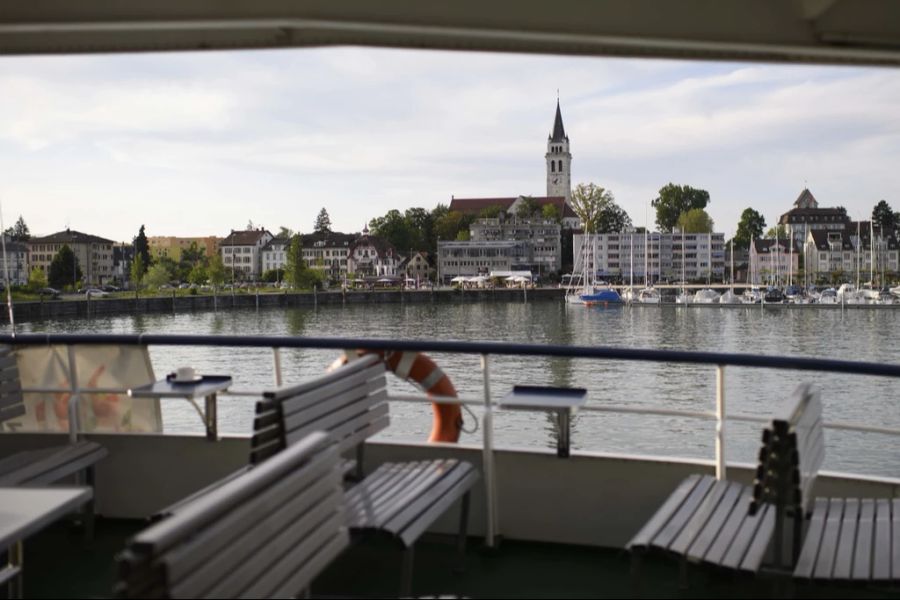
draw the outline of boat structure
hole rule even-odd
[[[626,597],[637,591],[647,597],[770,597],[797,590],[803,598],[860,596],[895,599],[900,581],[900,477],[822,468],[838,437],[860,436],[850,463],[858,465],[872,449],[895,448],[900,430],[863,408],[870,422],[833,419],[828,409],[847,400],[811,386],[822,373],[878,378],[896,391],[900,365],[822,358],[603,346],[336,337],[45,333],[2,333],[1,450],[5,469],[0,501],[8,566],[1,572],[10,597],[536,597]],[[83,0],[77,5],[40,1],[6,6],[0,28],[0,54],[11,55],[113,52],[200,51],[340,45],[590,55],[900,67],[900,4],[887,1],[594,2],[520,3],[436,3],[418,12],[407,1],[306,3],[137,0],[125,7],[102,0]],[[619,362],[650,364],[664,376],[676,367],[691,372],[703,409],[662,406],[666,385],[642,398],[615,395]],[[155,373],[149,349],[238,356],[266,374],[269,385],[251,387],[227,374]],[[451,415],[450,405],[474,411],[464,419],[479,430],[458,441],[428,442],[425,435],[393,439],[370,435],[398,426],[389,414],[407,403],[420,415]],[[425,390],[409,395],[385,384],[385,376],[407,378],[424,355],[445,356],[465,366],[468,392],[436,397],[426,394],[433,370],[416,379]],[[529,362],[539,378],[553,379],[576,359],[609,376],[603,385],[589,389],[550,385],[517,386],[504,377],[503,361]],[[610,414],[625,415],[634,425],[615,452],[580,451],[577,441],[591,419],[604,424]],[[706,434],[708,452],[699,457],[640,451],[640,438],[656,427],[683,433],[693,445]],[[520,411],[529,411],[546,439],[530,448],[497,443],[495,436]],[[783,393],[767,407],[734,401],[749,373],[783,380]],[[292,377],[286,367],[326,351],[342,358],[348,348],[356,360],[311,377]],[[197,411],[194,429],[176,434],[165,432],[160,404],[178,402]],[[241,432],[220,433],[218,409],[227,401],[248,411]],[[592,272],[570,294],[585,304],[595,293]],[[58,462],[38,478],[21,471],[52,456]],[[741,427],[752,432],[752,443],[739,444]],[[61,463],[78,469],[54,478]],[[432,422],[455,429],[457,419]],[[761,302],[758,288],[744,297]]]
[[[720,304],[741,304],[742,300],[741,296],[734,293],[733,289],[728,289],[720,296],[718,300]]]
[[[692,303],[695,304],[712,304],[719,303],[720,299],[720,294],[714,290],[709,288],[705,288],[697,291],[694,295]]]

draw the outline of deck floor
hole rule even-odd
[[[417,544],[413,588],[413,595],[450,595],[477,598],[619,598],[631,596],[630,559],[625,551],[539,543],[503,541],[499,550],[486,550],[478,539],[471,539],[463,573],[455,573],[456,551],[451,539],[433,538]],[[31,598],[62,598],[111,597],[116,575],[114,557],[124,546],[126,539],[146,524],[136,521],[99,519],[94,543],[85,548],[81,531],[67,523],[57,524],[28,540],[25,546],[25,595]],[[388,540],[370,539],[354,545],[327,569],[315,582],[312,591],[314,597],[396,597],[399,592],[401,556],[397,547]],[[763,578],[742,577],[700,569],[690,570],[688,589],[679,589],[677,563],[664,559],[645,560],[642,568],[641,591],[645,598],[748,598],[773,596],[773,581]],[[900,597],[899,590],[870,590],[801,586],[794,590],[795,597],[834,598],[854,597],[869,598]]]

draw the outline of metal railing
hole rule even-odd
[[[290,337],[282,336],[239,336],[136,334],[54,334],[0,334],[0,344],[28,346],[43,345],[63,345],[68,347],[70,364],[74,365],[74,347],[80,345],[191,346],[271,348],[273,352],[273,382],[276,387],[283,384],[281,349],[352,349],[471,354],[480,357],[484,395],[480,398],[438,398],[421,395],[390,396],[393,401],[439,401],[482,406],[482,468],[485,480],[487,514],[486,541],[489,546],[494,545],[499,521],[494,456],[493,419],[495,402],[491,398],[490,355],[541,356],[604,360],[643,361],[715,366],[716,411],[692,411],[673,409],[633,407],[623,405],[585,406],[582,411],[681,417],[715,421],[715,454],[716,476],[723,479],[726,475],[727,421],[765,423],[768,419],[754,415],[730,414],[726,411],[725,372],[727,366],[825,372],[900,378],[900,365],[813,358],[667,350],[481,342]],[[102,391],[123,393],[128,390],[102,389],[81,390],[75,380],[71,389],[26,389],[25,392],[52,392],[65,391],[73,393],[69,405],[71,422],[75,423],[77,400],[80,394]],[[825,423],[829,428],[900,436],[900,429],[853,423]],[[259,396],[263,390],[231,390],[225,396]],[[216,407],[208,407],[204,420],[209,429],[210,409],[215,416]]]

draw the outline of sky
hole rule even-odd
[[[805,66],[350,48],[0,58],[0,201],[7,228],[21,215],[35,236],[70,228],[119,241],[131,241],[143,223],[148,235],[221,236],[252,223],[275,232],[282,226],[309,233],[321,208],[327,208],[335,231],[355,232],[388,210],[435,206],[456,197],[546,195],[545,153],[558,95],[573,157],[573,183],[592,182],[609,189],[637,226],[655,221],[649,203],[669,181],[708,190],[715,229],[732,236],[742,210],[752,206],[772,225],[807,185],[822,206],[845,206],[853,219],[866,218],[881,198],[900,211],[900,69]]]

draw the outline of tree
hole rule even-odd
[[[48,279],[51,286],[55,288],[62,288],[68,286],[76,287],[76,281],[82,279],[82,272],[78,261],[74,253],[69,246],[65,243],[54,257],[50,265]]]
[[[302,245],[301,236],[295,234],[291,239],[286,258],[285,275],[285,280],[294,288],[300,288],[303,280],[303,272],[307,269],[302,257]]]
[[[437,239],[443,241],[457,239],[458,233],[462,230],[467,230],[470,223],[467,216],[458,211],[447,211],[436,219],[434,223],[434,232]]]
[[[38,267],[33,267],[29,275],[28,282],[28,289],[35,293],[48,286],[48,283],[46,275],[42,269]]]
[[[528,196],[522,198],[516,210],[516,216],[521,219],[531,219],[535,214],[540,214],[541,210],[540,206],[534,198]]]
[[[130,268],[130,273],[131,279],[135,286],[135,290],[139,289],[146,271],[146,265],[143,261],[141,254],[136,252],[135,257]]]
[[[276,237],[284,239],[290,239],[296,233],[291,229],[285,226],[281,226],[278,233]]]
[[[789,234],[788,231],[787,226],[783,224],[779,224],[775,226],[768,229],[764,237],[768,238],[775,239],[776,237],[783,240],[787,239]]]
[[[322,233],[331,232],[331,222],[327,210],[323,207],[320,211],[316,219],[314,227],[314,232],[318,233]]]
[[[149,268],[146,273],[145,279],[148,287],[157,289],[166,284],[168,284],[171,279],[172,275],[166,265],[161,263],[157,263]]]
[[[687,233],[712,233],[714,225],[713,221],[705,210],[696,208],[683,213],[679,216],[678,225],[682,232]]]
[[[572,194],[571,203],[574,211],[584,225],[585,233],[608,233],[621,231],[631,226],[631,219],[623,209],[617,205],[612,192],[590,182],[589,184],[578,184]]]
[[[225,267],[221,255],[217,253],[210,258],[207,270],[207,275],[210,282],[215,288],[221,286],[225,279]]]
[[[881,200],[873,209],[872,217],[872,221],[875,226],[880,227],[880,231],[886,236],[896,231],[900,226],[900,212],[894,212],[889,204],[885,200]]]
[[[766,225],[765,219],[762,214],[751,208],[747,208],[742,212],[734,239],[735,245],[740,248],[749,248],[750,240],[761,238],[765,229]]]
[[[280,268],[266,270],[262,275],[261,278],[262,281],[272,283],[280,281],[284,279],[284,270]]]
[[[208,278],[207,269],[201,264],[199,263],[194,265],[189,273],[187,278],[189,282],[198,286],[204,284]]]
[[[556,205],[548,203],[542,207],[542,217],[546,220],[553,221],[558,223],[561,222],[561,215],[559,210]]]
[[[23,242],[27,241],[31,238],[29,229],[22,216],[20,215],[13,227],[7,228],[4,232],[8,239],[12,241]]]
[[[479,211],[478,218],[495,218],[499,217],[504,210],[503,206],[499,205],[491,205],[484,208]]]
[[[656,222],[660,231],[671,232],[676,224],[680,215],[692,209],[705,209],[710,202],[709,193],[701,189],[696,189],[686,185],[678,185],[670,183],[660,188],[658,197],[652,200],[651,204],[656,211]]]
[[[141,263],[142,267],[140,274],[142,277],[151,263],[151,258],[149,250],[149,244],[145,232],[145,226],[141,225],[138,235],[134,239],[135,258],[139,256],[143,259]]]

